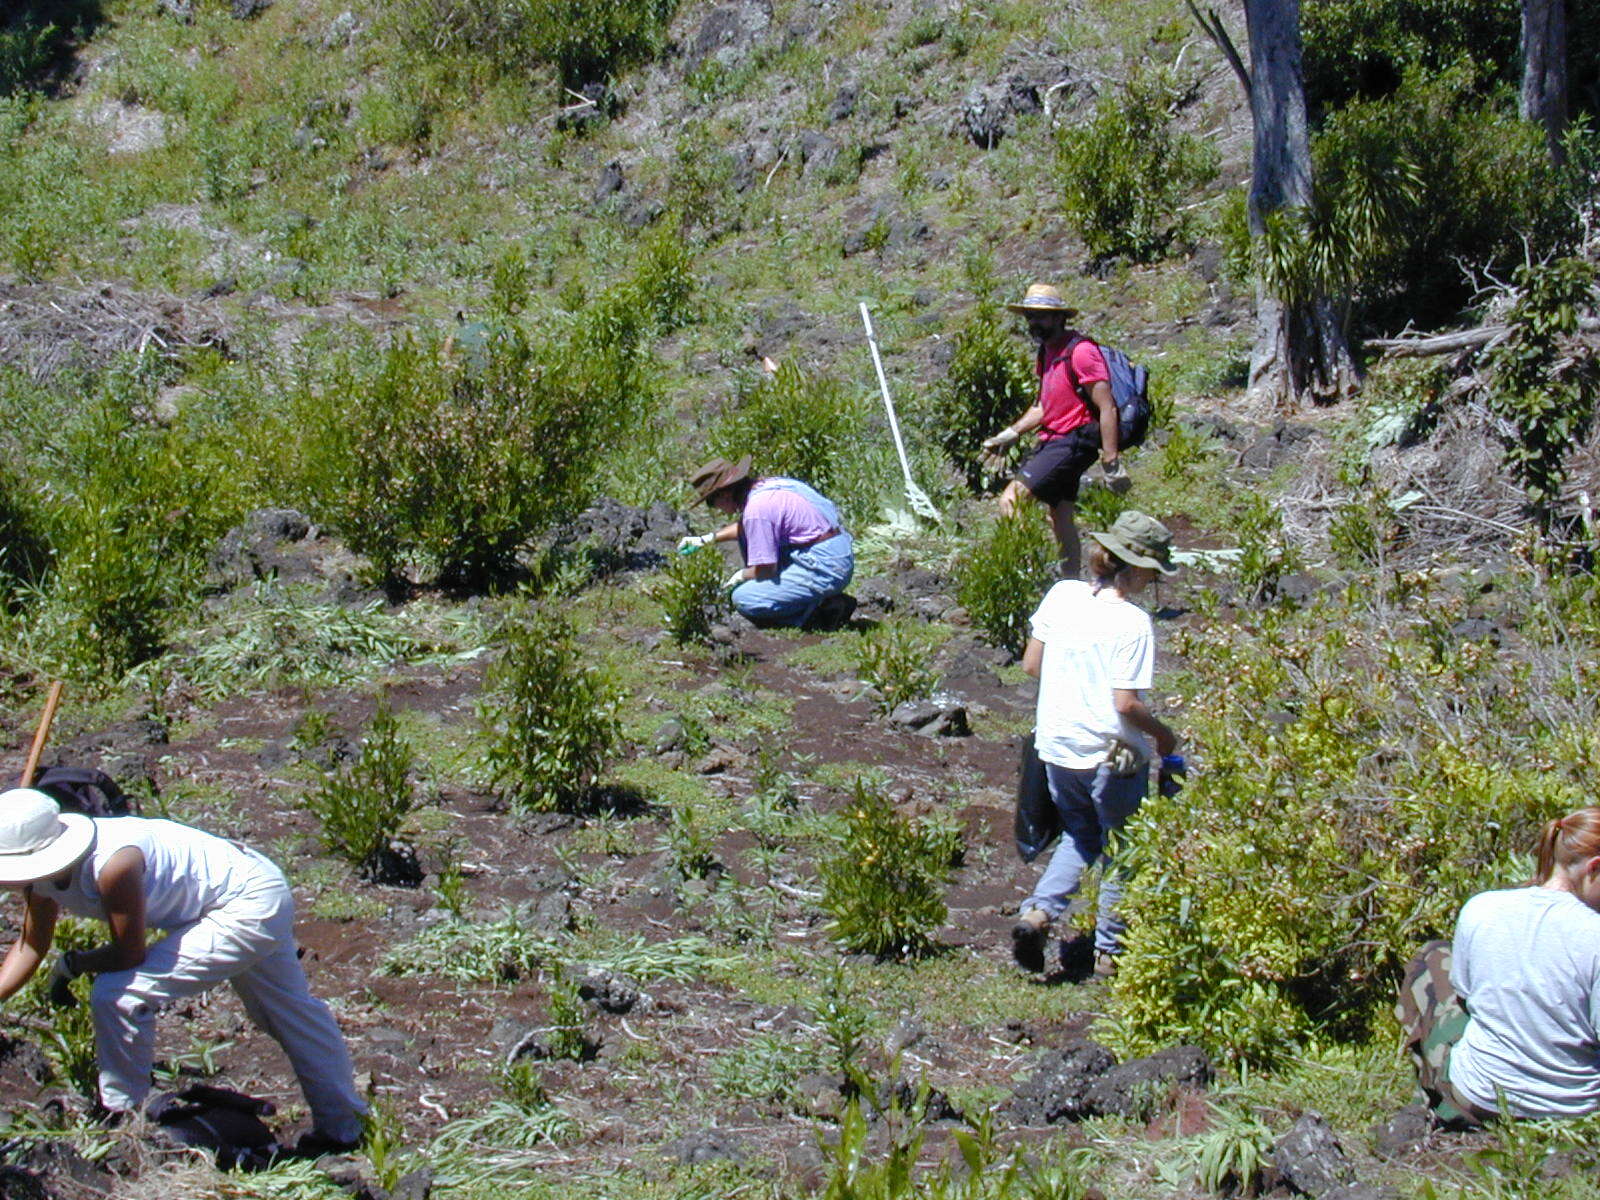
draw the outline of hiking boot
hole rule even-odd
[[[327,1155],[346,1154],[358,1149],[361,1144],[361,1138],[349,1139],[338,1138],[319,1130],[314,1129],[301,1135],[287,1153],[289,1157],[314,1159]]]
[[[1097,951],[1094,958],[1093,973],[1096,977],[1108,979],[1114,976],[1117,970],[1116,955],[1105,951]]]
[[[1029,972],[1037,973],[1044,971],[1044,951],[1051,921],[1049,915],[1038,909],[1030,909],[1023,912],[1012,929],[1013,957],[1019,966]]]

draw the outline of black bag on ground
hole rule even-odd
[[[1044,764],[1037,754],[1034,733],[1030,732],[1023,741],[1016,798],[1014,832],[1017,850],[1023,862],[1031,862],[1061,834],[1060,815],[1051,796]]]
[[[128,795],[111,776],[97,769],[59,765],[39,768],[32,787],[55,799],[63,811],[94,817],[139,815],[138,801]]]
[[[260,1118],[275,1113],[274,1104],[230,1089],[197,1084],[176,1093],[164,1093],[149,1104],[146,1112],[172,1142],[180,1146],[214,1152],[218,1167],[254,1169],[268,1165],[280,1150],[273,1132]]]

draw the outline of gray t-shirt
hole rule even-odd
[[[1458,918],[1453,945],[1452,983],[1469,1008],[1470,1021],[1449,1062],[1449,1079],[1469,1100],[1490,1112],[1498,1109],[1497,1092],[1503,1093],[1510,1112],[1521,1117],[1577,1117],[1600,1109],[1600,914],[1571,894],[1542,887],[1525,887],[1481,893],[1468,901]]]

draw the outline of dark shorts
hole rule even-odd
[[[1099,457],[1100,441],[1098,426],[1091,424],[1082,426],[1063,436],[1045,442],[1019,466],[1015,476],[1037,500],[1049,505],[1077,500],[1082,476]]]

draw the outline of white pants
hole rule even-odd
[[[261,885],[192,923],[173,930],[148,948],[145,962],[137,968],[99,974],[90,993],[103,1106],[113,1111],[137,1109],[150,1091],[157,1013],[177,1001],[230,981],[251,1020],[280,1044],[290,1061],[312,1113],[315,1129],[336,1139],[358,1139],[365,1105],[356,1091],[348,1048],[326,1004],[311,995],[293,941],[294,901],[280,873],[270,867],[262,872]]]

